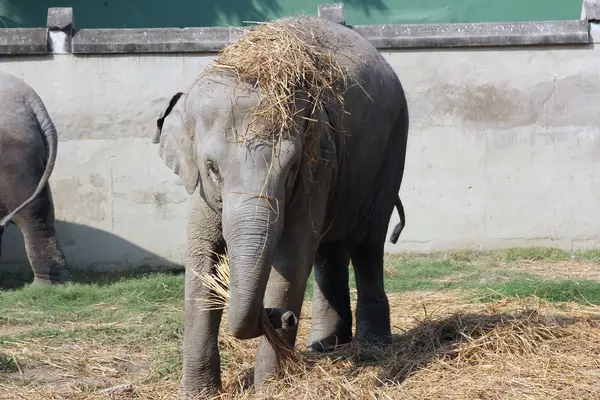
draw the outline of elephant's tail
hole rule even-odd
[[[36,93],[33,93],[31,106],[40,127],[40,130],[44,135],[48,150],[48,156],[44,172],[33,194],[14,210],[10,213],[0,220],[0,227],[4,228],[14,217],[18,213],[32,202],[42,191],[46,185],[52,173],[55,163],[57,155],[58,137],[56,129],[42,101]]]
[[[403,205],[399,196],[399,194],[396,199],[395,205],[398,211],[400,217],[400,221],[395,227],[390,237],[391,243],[396,244],[398,240],[401,233],[405,226],[405,214]]]

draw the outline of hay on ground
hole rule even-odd
[[[258,121],[261,127],[252,132],[262,139],[266,139],[274,143],[282,136],[292,134],[297,128],[297,118],[301,112],[309,124],[305,133],[306,153],[310,161],[315,161],[314,156],[316,150],[315,133],[318,112],[323,110],[324,104],[331,102],[343,106],[343,96],[347,83],[347,73],[319,43],[317,39],[309,32],[301,32],[299,27],[280,21],[259,23],[256,29],[248,30],[240,39],[223,49],[213,65],[205,70],[208,73],[225,71],[231,73],[241,81],[256,86],[259,97],[259,103],[252,111],[254,118],[251,124]],[[297,100],[305,98],[306,103],[298,107]]]
[[[257,340],[235,341],[221,328],[220,351],[223,358],[223,399],[365,400],[379,399],[410,400],[543,400],[550,399],[575,400],[600,398],[600,306],[569,303],[550,304],[535,298],[507,299],[485,304],[457,292],[416,292],[389,295],[394,341],[390,348],[380,349],[348,345],[327,356],[309,355],[302,347],[310,329],[311,302],[304,305],[298,341],[300,368],[267,385],[266,393],[258,394],[249,387],[258,344]],[[114,343],[99,343],[84,337],[76,338],[70,343],[55,347],[44,337],[33,337],[22,340],[0,342],[3,353],[16,356],[22,372],[0,373],[0,399],[17,399],[176,399],[180,380],[180,365],[169,372],[158,373],[153,355],[179,354],[181,337],[175,337],[168,343],[150,338],[131,343],[126,340],[131,329],[146,321],[106,324],[116,338]],[[98,392],[126,383],[133,384],[133,391],[115,392],[109,397]],[[37,326],[30,329],[59,329],[65,331],[79,327],[80,323],[75,326]],[[180,312],[166,309],[160,312]]]
[[[260,400],[283,398],[332,400],[346,398],[365,400],[378,399],[411,400],[416,399],[487,400],[595,399],[600,398],[600,313],[600,307],[579,305],[575,303],[551,304],[535,298],[503,300],[488,304],[471,301],[458,292],[435,293],[429,292],[389,296],[395,336],[392,346],[382,349],[350,344],[329,355],[319,356],[303,352],[300,358],[302,369],[270,383],[265,393],[258,394],[241,387],[239,377],[233,370],[225,380],[225,399],[250,398]],[[306,314],[299,337],[305,340],[311,325],[306,323],[311,309],[305,306]]]

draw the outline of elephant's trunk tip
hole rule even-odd
[[[232,316],[230,312],[229,325],[229,329],[232,335],[238,339],[243,340],[252,339],[264,335],[268,337],[269,331],[274,331],[279,330],[284,331],[290,331],[297,328],[298,324],[298,319],[294,312],[286,309],[276,308],[267,308],[260,311],[256,318],[249,318],[247,314],[245,319],[238,316]]]

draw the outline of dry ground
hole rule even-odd
[[[309,355],[302,350],[309,330],[310,302],[305,302],[299,337],[300,364],[286,377],[270,384],[266,393],[256,394],[249,384],[257,341],[237,342],[223,333],[221,351],[223,359],[224,399],[319,399],[446,399],[450,400],[551,399],[600,399],[600,306],[571,302],[548,302],[532,296],[521,298],[499,296],[497,301],[483,303],[473,289],[458,288],[450,290],[416,290],[390,294],[394,342],[387,350],[360,348],[353,345],[327,356]],[[6,355],[0,364],[0,399],[175,399],[179,381],[178,349],[181,338],[180,331],[162,335],[131,336],[131,332],[148,324],[147,315],[142,313],[116,322],[92,322],[59,313],[55,317],[45,318],[40,336],[28,335],[26,324],[11,324],[0,318],[0,354]],[[509,265],[521,272],[549,277],[598,279],[598,264],[591,261],[544,261],[520,260]],[[181,311],[172,302],[159,309],[163,314],[181,318]],[[99,302],[93,306],[106,312],[115,305]],[[48,340],[54,330],[59,340]]]
[[[600,399],[600,311],[599,307],[570,304],[550,304],[534,299],[519,300],[507,299],[487,304],[473,302],[460,293],[414,292],[391,296],[395,337],[393,348],[385,350],[348,348],[326,357],[302,355],[303,368],[294,375],[271,385],[268,395],[259,396],[245,389],[248,374],[251,370],[256,342],[242,344],[228,338],[223,339],[224,352],[228,353],[229,363],[224,370],[225,389],[229,394],[222,398],[310,399]],[[143,347],[107,346],[92,342],[82,343],[78,341],[58,347],[46,347],[43,338],[20,343],[4,344],[5,350],[21,359],[38,360],[40,367],[21,370],[3,377],[0,392],[5,399],[61,399],[130,398],[171,399],[177,388],[177,374],[165,380],[157,379],[149,365],[147,351]],[[310,308],[308,303],[304,310],[300,343],[304,342],[307,336]],[[98,394],[99,390],[124,384],[131,384],[106,395]],[[119,329],[117,324],[109,327]]]

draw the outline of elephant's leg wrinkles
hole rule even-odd
[[[315,257],[314,268],[315,281],[312,305],[312,328],[308,343],[310,350],[324,352],[332,351],[336,346],[350,342],[352,337],[352,319],[349,288],[349,266],[350,258],[347,245],[343,243],[335,243],[320,246]]]
[[[203,274],[214,270],[216,254],[223,253],[224,249],[220,224],[220,216],[210,209],[196,193],[191,199],[191,208],[188,220],[188,241],[185,280],[185,298],[184,302],[185,322],[183,337],[183,371],[180,391],[183,396],[189,396],[193,398],[214,396],[221,387],[220,358],[218,346],[218,336],[223,310],[206,310],[209,292],[198,277]]]

